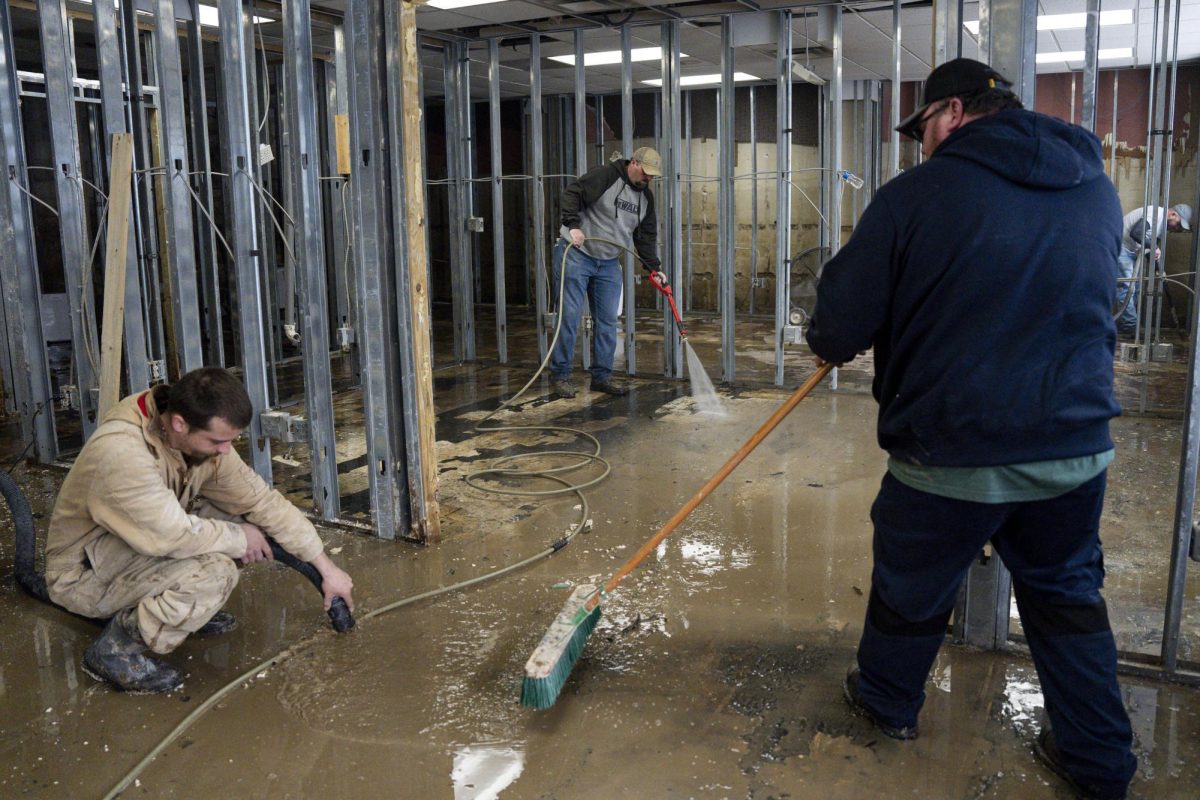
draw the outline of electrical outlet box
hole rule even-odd
[[[65,384],[61,386],[61,392],[60,409],[65,410],[78,411],[80,408],[80,398],[78,388],[75,384]]]
[[[484,221],[482,217],[468,217],[466,220],[466,228],[467,232],[480,233],[484,232]]]
[[[798,325],[785,325],[781,331],[782,344],[792,344],[797,345],[805,343],[804,336],[804,328]]]
[[[308,424],[305,418],[282,411],[269,411],[261,414],[260,418],[263,435],[275,441],[285,444],[290,444],[308,441]]]
[[[166,379],[166,366],[164,360],[152,360],[148,362],[149,375],[151,384],[156,384],[163,383]]]

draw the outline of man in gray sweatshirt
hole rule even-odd
[[[1160,257],[1159,240],[1168,232],[1191,231],[1192,207],[1186,204],[1178,204],[1168,209],[1159,207],[1137,208],[1124,216],[1122,249],[1118,259],[1119,277],[1117,296],[1118,317],[1117,321],[1118,333],[1127,336],[1135,335],[1138,319],[1139,293],[1138,279],[1141,274],[1135,275],[1135,265],[1139,251],[1145,252],[1148,258],[1153,253],[1152,261],[1157,262]],[[1151,234],[1151,218],[1157,221],[1157,230]],[[1133,295],[1128,297],[1132,289]]]
[[[616,396],[627,394],[627,388],[611,380],[616,343],[617,317],[622,291],[619,257],[623,251],[599,239],[614,242],[635,251],[648,273],[656,273],[659,265],[654,197],[648,186],[652,178],[661,175],[661,156],[650,147],[641,147],[627,160],[618,160],[593,169],[568,185],[563,193],[560,236],[554,247],[551,267],[552,285],[556,298],[560,295],[561,330],[551,358],[551,375],[554,394],[562,398],[575,397],[576,391],[570,380],[578,328],[584,297],[588,296],[594,324],[591,389]]]

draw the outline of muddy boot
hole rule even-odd
[[[135,609],[127,609],[114,616],[100,635],[85,651],[82,664],[84,671],[97,680],[108,681],[121,690],[134,694],[151,694],[169,692],[183,684],[183,676],[178,670],[166,663],[145,655],[147,649],[137,628]]]
[[[591,390],[614,396],[624,396],[628,394],[628,388],[624,385],[614,383],[610,381],[597,382],[593,381],[591,385]]]
[[[562,399],[568,399],[576,397],[576,390],[569,380],[564,379],[560,380],[554,380],[552,383],[552,394],[556,397]]]
[[[207,637],[218,636],[230,632],[236,628],[238,624],[236,617],[232,614],[223,610],[217,612],[213,617],[192,635],[199,637]]]

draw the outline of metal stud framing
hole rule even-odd
[[[934,57],[936,65],[960,57],[962,49],[962,14],[963,0],[935,0],[933,12],[934,20]],[[981,21],[984,6],[988,0],[984,0],[980,4]]]
[[[1098,56],[1100,0],[1086,0],[1085,55],[1085,64],[1083,80],[1083,95],[1081,125],[1094,133],[1096,126],[1096,96],[1098,72]]]
[[[158,71],[157,79],[165,178],[167,233],[167,242],[176,350],[180,375],[204,365],[199,317],[196,256],[194,247],[193,202],[189,189],[190,181],[179,43],[172,0],[157,0],[155,35]]]
[[[103,121],[103,140],[106,152],[114,134],[129,132],[126,110],[120,41],[117,35],[115,7],[111,3],[99,2],[94,5],[94,30],[99,66]],[[136,215],[131,214],[129,220],[129,245],[127,249],[123,334],[125,371],[129,391],[138,391],[149,386],[149,374],[144,321],[142,282],[139,265],[135,220]]]
[[[151,166],[151,141],[146,110],[158,101],[148,102],[149,95],[143,83],[143,69],[141,48],[142,34],[139,30],[136,3],[120,4],[121,28],[129,119],[135,143],[135,163],[147,168]],[[156,182],[146,174],[142,180],[135,181],[134,202],[136,217],[137,244],[144,298],[161,298],[161,275],[159,257],[159,235],[155,213]],[[151,383],[166,379],[165,360],[166,341],[163,310],[160,302],[146,302],[143,307],[148,353],[151,359],[149,372]],[[153,50],[153,39],[148,37]]]
[[[902,79],[901,71],[902,61],[902,37],[901,0],[893,0],[893,40],[890,109],[891,127],[895,127],[901,119],[900,112],[900,102]],[[894,177],[899,174],[901,135],[893,130],[889,132],[890,142],[890,168],[889,177]]]
[[[92,390],[97,389],[98,343],[92,281],[89,272],[89,242],[84,207],[84,186],[80,172],[77,118],[74,99],[74,57],[64,3],[47,1],[39,4],[38,11],[41,33],[47,104],[49,112],[63,267],[71,312],[72,355],[83,434],[86,441],[97,426],[98,398]],[[24,181],[23,173],[16,179]]]
[[[349,203],[350,175],[338,175],[338,117],[348,113],[347,69],[344,30],[341,24],[334,29],[335,61],[317,66],[322,69],[323,80],[318,79],[325,103],[324,115],[327,176],[338,180],[324,180],[327,227],[330,233],[326,258],[330,289],[333,293],[334,324],[339,328],[347,328],[352,335],[358,330],[356,310],[353,300],[354,286],[351,262],[352,258]],[[358,348],[351,344],[347,355],[355,385],[361,381],[361,367]]]
[[[0,193],[0,283],[12,373],[11,377],[23,440],[32,444],[34,457],[43,464],[53,461],[58,455],[49,373],[40,317],[40,278],[34,243],[30,200],[16,184],[25,182],[26,170],[18,94],[19,85],[13,51],[9,4],[0,2],[0,160],[5,187]]]
[[[735,121],[736,105],[734,76],[735,50],[733,44],[733,21],[730,15],[721,17],[721,79],[719,99],[718,142],[718,286],[722,326],[722,373],[724,382],[732,383],[735,378],[736,323],[735,278],[736,238],[734,177],[735,159]]]
[[[792,208],[791,202],[792,96],[792,13],[781,10],[778,14],[777,68],[776,83],[777,176],[776,211],[776,255],[775,328],[776,332],[774,384],[782,387],[784,379],[784,355],[783,328],[788,324],[791,254],[791,230]]]
[[[532,229],[535,291],[538,332],[539,358],[544,359],[547,351],[548,335],[546,320],[547,303],[546,222],[544,181],[542,91],[541,68],[541,47],[540,34],[535,33],[530,36],[530,77],[529,126],[531,191],[533,195],[532,212]]]
[[[351,184],[356,281],[361,325],[357,342],[362,362],[362,383],[373,520],[379,537],[392,540],[408,528],[407,504],[404,500],[405,469],[399,391],[395,374],[399,359],[396,344],[394,306],[390,301],[395,289],[390,264],[392,234],[386,178],[387,166],[384,146],[382,9],[371,0],[353,0],[348,4],[345,30],[353,77],[350,83],[351,146],[354,178]]]
[[[622,149],[627,158],[633,151],[633,117],[631,48],[632,38],[631,29],[626,25],[621,27],[622,75],[621,80],[622,134]],[[624,258],[624,283],[625,351],[627,372],[630,376],[637,374],[636,345],[636,311],[634,271],[634,259],[627,254]]]
[[[498,359],[501,364],[508,364],[507,333],[507,311],[505,253],[505,232],[504,217],[500,85],[499,40],[491,38],[488,42],[489,74],[489,103],[492,209],[494,287]]]
[[[581,177],[588,169],[586,142],[587,134],[587,115],[584,31],[580,29],[574,32],[575,78],[574,114],[575,174]]]
[[[243,13],[241,0],[220,0],[220,52],[223,81],[221,124],[227,181],[226,201],[232,208],[228,241],[233,251],[239,337],[243,378],[254,412],[248,431],[248,441],[251,467],[268,483],[272,478],[270,441],[262,432],[261,414],[269,407],[265,345],[261,301],[262,287],[258,264],[261,246],[258,236],[257,210],[250,169],[257,157],[252,142],[246,63],[254,57],[251,26]]]
[[[679,45],[680,22],[672,21],[661,24],[662,56],[661,60],[662,78],[661,113],[663,128],[661,132],[659,150],[664,162],[665,172],[659,182],[660,196],[656,198],[665,239],[660,245],[664,271],[680,302],[691,289],[683,284],[682,200],[680,175],[682,122],[681,117],[680,58]],[[667,377],[683,378],[684,360],[680,339],[675,329],[675,323],[668,304],[664,303],[662,312],[664,373]]]
[[[829,200],[827,207],[828,231],[829,238],[827,243],[831,257],[840,250],[842,233],[842,183],[836,175],[842,170],[843,71],[843,22],[842,9],[836,6],[832,11],[832,54],[831,77],[828,86],[828,100],[827,114],[828,134],[826,150],[828,160],[824,172]]]
[[[444,52],[444,67],[446,146],[449,206],[449,229],[455,358],[458,362],[475,360],[473,250],[467,220],[473,213],[472,160],[469,155],[472,139],[470,124],[470,69],[466,42],[446,42]]]
[[[313,498],[317,514],[324,519],[334,519],[341,513],[333,421],[327,286],[324,270],[324,246],[318,183],[320,159],[315,113],[315,83],[313,67],[309,0],[287,0],[284,10],[284,79],[293,99],[289,106],[292,141],[292,180],[296,188],[297,221],[301,228],[295,240],[301,314],[299,314]]]
[[[201,289],[203,326],[202,331],[207,348],[205,355],[207,364],[225,365],[224,341],[220,294],[218,242],[215,229],[208,218],[216,219],[213,200],[211,156],[208,146],[209,138],[203,43],[199,21],[199,0],[189,0],[191,16],[187,26],[187,41],[189,112],[192,135],[192,148],[195,177],[191,182],[203,203],[194,205],[193,224],[198,232],[196,256]]]

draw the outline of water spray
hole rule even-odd
[[[698,355],[690,344],[670,286],[661,272],[655,271],[650,273],[649,279],[652,285],[666,298],[677,326],[684,349],[693,396],[697,406],[703,413],[716,416],[726,416],[726,411]]]

